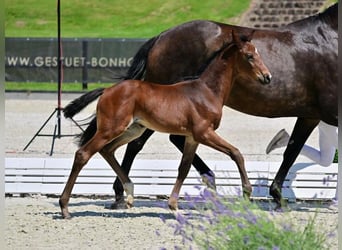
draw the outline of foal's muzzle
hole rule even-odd
[[[267,73],[265,74],[260,74],[258,78],[259,78],[259,81],[263,84],[269,84],[271,82],[272,76],[271,74]]]

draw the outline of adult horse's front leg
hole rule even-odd
[[[142,149],[146,142],[149,138],[154,132],[153,130],[147,129],[146,129],[144,133],[138,138],[134,140],[127,144],[127,146],[123,159],[121,166],[122,169],[124,173],[128,176],[132,165],[134,160],[136,156]],[[115,202],[109,207],[112,209],[120,209],[125,207],[126,205],[124,198],[124,189],[122,183],[118,177],[114,181],[113,185],[113,189],[115,193]]]
[[[307,139],[309,137],[313,130],[318,124],[320,120],[310,119],[298,118],[295,125],[294,129],[292,133],[285,151],[283,155],[283,160],[281,165],[271,185],[270,190],[270,194],[274,199],[277,204],[275,209],[278,210],[284,206],[284,201],[282,198],[281,190],[285,179],[291,167],[295,161]]]
[[[183,183],[189,172],[198,144],[192,137],[186,137],[185,140],[184,148],[182,157],[178,170],[178,174],[175,185],[174,186],[169,199],[168,202],[169,208],[172,210],[177,210],[178,208],[178,199],[181,187]]]

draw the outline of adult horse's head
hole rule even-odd
[[[237,70],[238,75],[248,79],[252,77],[254,81],[257,80],[264,84],[269,84],[271,80],[272,76],[270,72],[264,63],[257,49],[251,42],[254,31],[247,35],[238,35],[233,29],[232,34],[233,42],[238,48],[240,53]]]

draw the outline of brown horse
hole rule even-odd
[[[177,210],[177,200],[181,186],[188,173],[199,142],[231,156],[237,165],[241,176],[243,193],[249,198],[252,190],[245,168],[243,158],[239,150],[231,145],[215,133],[219,125],[222,114],[222,108],[228,97],[235,78],[241,78],[259,81],[264,84],[269,84],[271,75],[263,63],[256,49],[250,41],[251,37],[240,37],[233,32],[233,42],[218,54],[198,79],[185,81],[172,85],[163,85],[137,80],[127,80],[105,89],[97,104],[97,128],[96,133],[91,135],[91,139],[81,140],[82,145],[76,153],[71,173],[59,201],[63,217],[69,219],[68,203],[74,183],[81,169],[96,152],[100,152],[102,156],[110,162],[124,186],[127,196],[127,207],[131,206],[133,202],[133,184],[113,157],[115,150],[120,146],[126,144],[138,137],[148,128],[162,132],[186,136],[183,155],[179,168],[178,176],[169,200],[169,207]],[[84,138],[90,138],[87,134]],[[90,132],[86,130],[84,134]]]
[[[256,30],[253,36],[253,40],[261,54],[268,55],[264,60],[274,76],[272,80],[274,84],[268,85],[261,85],[254,81],[247,82],[242,78],[237,80],[225,105],[242,112],[252,115],[267,117],[298,117],[288,145],[284,153],[284,159],[270,189],[270,193],[277,203],[278,208],[282,203],[281,187],[289,170],[307,139],[320,120],[324,121],[329,124],[337,126],[337,93],[338,21],[338,4],[336,3],[323,12],[290,24],[280,29],[274,30]],[[146,42],[137,53],[125,79],[139,79],[166,84],[171,84],[187,77],[198,75],[215,53],[231,42],[231,31],[248,32],[249,28],[235,26],[209,21],[200,20],[182,24],[166,31]],[[128,174],[136,154],[140,151],[147,140],[153,134],[152,130],[147,129],[141,137],[129,143],[122,164],[123,171]],[[200,158],[196,155],[193,162],[194,167],[202,174],[213,175],[211,171]],[[114,186],[117,204],[123,199],[123,191],[121,183],[116,179]],[[176,135],[169,138],[182,151],[185,137]],[[72,117],[78,110],[67,110],[66,117]],[[96,118],[94,118],[92,128],[96,130]],[[102,90],[98,89],[93,92],[99,96]]]

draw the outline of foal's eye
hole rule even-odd
[[[246,57],[248,61],[253,61],[254,58],[252,54],[247,54]]]

